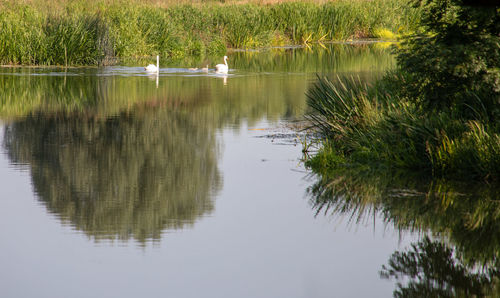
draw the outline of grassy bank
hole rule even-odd
[[[289,2],[274,4],[221,4],[217,2],[208,2],[201,4],[182,4],[160,5],[132,0],[87,2],[81,0],[52,2],[32,1],[17,3],[0,1],[0,64],[50,65],[97,65],[116,62],[114,58],[150,56],[158,54],[165,58],[177,58],[189,55],[223,55],[228,48],[250,48],[346,39],[368,37],[387,37],[414,30],[419,18],[419,11],[408,7],[406,0],[357,1],[342,0],[320,4],[311,2]]]
[[[498,180],[500,176],[500,136],[497,123],[478,120],[468,120],[443,112],[430,115],[419,110],[415,103],[394,93],[393,87],[387,86],[388,76],[384,80],[373,86],[367,85],[358,79],[350,77],[346,78],[340,77],[334,79],[320,78],[316,84],[310,88],[308,95],[309,104],[315,112],[310,115],[312,121],[326,138],[322,150],[307,164],[319,173],[334,168],[348,166],[402,169],[425,172],[434,176],[458,179],[477,179]]]

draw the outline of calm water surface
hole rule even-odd
[[[396,284],[380,277],[379,271],[393,253],[419,238],[415,229],[396,227],[374,206],[370,212],[335,210],[335,201],[321,202],[321,180],[303,168],[301,148],[290,125],[301,119],[306,110],[305,91],[316,79],[316,73],[359,75],[368,82],[395,65],[387,50],[374,46],[335,45],[324,49],[286,49],[264,52],[230,54],[230,75],[188,71],[189,67],[203,67],[206,61],[189,65],[175,64],[162,66],[158,77],[146,75],[138,65],[103,68],[0,68],[0,146],[0,297],[390,297]]]

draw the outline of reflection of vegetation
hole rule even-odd
[[[396,253],[389,262],[390,268],[384,268],[384,276],[391,277],[405,275],[413,280],[406,287],[400,286],[402,297],[413,294],[417,297],[434,297],[433,293],[441,293],[447,297],[453,293],[466,295],[472,293],[486,293],[496,286],[496,280],[500,275],[500,201],[500,189],[497,185],[469,184],[443,180],[429,180],[418,173],[398,172],[362,169],[361,168],[338,170],[331,172],[324,172],[319,179],[309,190],[312,205],[316,212],[344,216],[356,221],[366,220],[371,216],[381,215],[385,222],[393,224],[397,229],[410,231],[429,232],[446,240],[453,249],[425,240],[414,246],[413,251],[404,254]],[[484,268],[486,274],[477,274],[476,268]]]
[[[304,92],[307,87],[307,76],[313,75],[304,73],[313,73],[328,66],[336,71],[364,73],[387,70],[393,66],[393,60],[387,50],[381,50],[368,46],[344,46],[332,45],[327,49],[315,48],[313,52],[308,52],[304,49],[297,49],[281,52],[271,51],[259,53],[234,53],[231,66],[237,76],[228,76],[228,86],[223,86],[222,79],[191,72],[186,75],[201,75],[196,77],[174,76],[160,76],[158,90],[153,82],[145,77],[123,72],[126,76],[120,76],[120,72],[113,74],[107,69],[85,69],[75,68],[62,72],[57,69],[29,69],[5,68],[0,75],[0,117],[5,118],[13,118],[39,111],[46,113],[89,113],[103,117],[117,114],[138,102],[155,102],[174,99],[191,105],[203,103],[204,108],[210,109],[219,124],[230,123],[242,117],[255,121],[266,115],[270,118],[299,116],[305,111]],[[186,67],[185,61],[178,66]],[[296,74],[287,75],[288,71]],[[52,70],[56,75],[51,74]]]
[[[311,203],[317,212],[331,212],[348,216],[354,219],[360,219],[374,212],[381,213],[386,221],[393,224],[398,228],[403,229],[426,231],[430,229],[434,232],[448,235],[464,254],[470,259],[486,261],[500,256],[500,203],[497,199],[500,195],[500,189],[495,185],[472,184],[442,180],[430,180],[422,177],[421,173],[396,172],[380,170],[357,169],[339,170],[323,174],[318,182],[309,189],[312,199]]]
[[[281,82],[275,77],[265,77],[255,76],[228,78],[228,86],[223,85],[222,79],[207,76],[193,78],[177,76],[159,78],[159,88],[155,89],[155,83],[144,77],[122,77],[118,76],[100,77],[91,71],[84,76],[54,76],[24,77],[0,75],[0,84],[7,87],[0,90],[0,115],[4,118],[15,118],[25,116],[35,112],[68,114],[75,113],[83,113],[101,117],[108,117],[133,108],[136,103],[145,103],[152,105],[166,101],[180,105],[199,106],[203,109],[211,110],[216,120],[223,124],[236,118],[246,117],[253,121],[258,120],[267,113],[273,118],[290,112],[294,117],[302,113],[304,102],[302,96],[286,96],[292,94],[301,94],[306,87],[307,82],[301,77],[292,78],[289,82]]]
[[[432,241],[426,236],[422,241],[412,245],[411,250],[407,252],[395,252],[389,260],[388,267],[384,266],[381,272],[381,276],[385,278],[408,279],[406,286],[398,282],[398,288],[394,293],[394,297],[482,297],[486,296],[493,297],[498,297],[499,292],[500,270],[496,269],[487,269],[474,273],[474,269],[462,264],[461,260],[454,255],[454,250],[446,245],[436,241]]]
[[[16,163],[26,163],[31,166],[34,188],[41,201],[45,203],[48,209],[84,232],[97,238],[113,238],[126,239],[133,237],[142,242],[148,239],[158,239],[163,229],[176,229],[192,223],[199,217],[213,210],[212,196],[219,189],[221,181],[217,163],[216,142],[214,133],[208,126],[200,125],[195,121],[202,121],[207,119],[195,119],[189,112],[163,110],[138,112],[105,119],[87,119],[79,117],[49,116],[31,116],[6,126],[4,144],[11,160]]]
[[[464,6],[461,0],[423,0],[424,15],[423,24],[427,32],[417,37],[410,37],[396,49],[399,68],[395,73],[390,73],[374,86],[369,86],[362,81],[349,78],[321,78],[308,91],[309,105],[316,111],[310,117],[328,140],[317,158],[311,165],[317,170],[322,167],[337,166],[340,161],[351,164],[383,164],[390,167],[425,170],[437,177],[444,177],[457,179],[500,180],[500,142],[499,125],[500,79],[499,18],[498,9],[494,7],[474,7]]]
[[[327,44],[324,49],[318,45],[306,48],[275,49],[261,52],[236,52],[231,55],[231,68],[242,69],[249,71],[261,72],[265,71],[280,72],[333,73],[351,73],[380,72],[392,69],[395,65],[395,60],[388,50],[383,48],[378,47],[379,43],[365,44],[361,43],[357,45],[339,44]]]
[[[323,67],[325,61],[335,63],[336,70],[346,72],[388,68],[392,66],[392,59],[387,52],[367,47],[333,46],[329,49],[334,53],[337,60],[331,60],[324,50],[316,49],[311,53],[296,49],[284,53],[266,52],[257,54],[237,53],[234,58],[235,73],[227,78],[228,82],[225,86],[221,78],[194,72],[160,75],[158,89],[154,80],[135,74],[132,68],[107,68],[101,69],[71,68],[65,73],[52,69],[39,68],[29,69],[6,68],[0,76],[0,116],[7,120],[4,145],[12,162],[29,164],[32,170],[32,178],[35,190],[48,209],[86,233],[97,238],[135,238],[140,241],[159,238],[163,229],[178,228],[213,210],[212,197],[221,184],[216,162],[215,130],[247,120],[251,124],[264,119],[297,118],[305,109],[304,92],[314,69]]]

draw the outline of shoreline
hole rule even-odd
[[[339,41],[315,42],[307,44],[278,46],[255,48],[247,48],[227,49],[227,53],[250,52],[263,52],[282,49],[287,50],[310,48],[312,46],[320,46],[332,44],[349,45],[366,45],[382,43],[394,44],[398,42],[397,40],[367,39],[356,39],[358,40]],[[70,65],[66,66],[62,65],[47,65],[39,64],[35,65],[31,64],[0,64],[0,68],[41,68],[48,69],[52,68],[57,69],[67,69],[90,68],[100,68],[110,66],[116,66],[121,65],[119,61],[127,59],[132,60],[138,60],[152,58],[156,56],[142,56],[138,57],[111,57],[119,62],[115,64],[97,65]]]

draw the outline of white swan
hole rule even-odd
[[[209,65],[207,64],[206,67],[201,69],[203,72],[207,72],[208,74],[209,68],[208,69]]]
[[[147,72],[159,72],[159,55],[157,55],[157,65],[151,64],[150,64],[144,68]]]
[[[224,63],[226,64],[218,64],[215,66],[216,70],[216,73],[223,73],[227,74],[228,72],[228,66],[227,61],[228,57],[226,56],[224,56]]]

